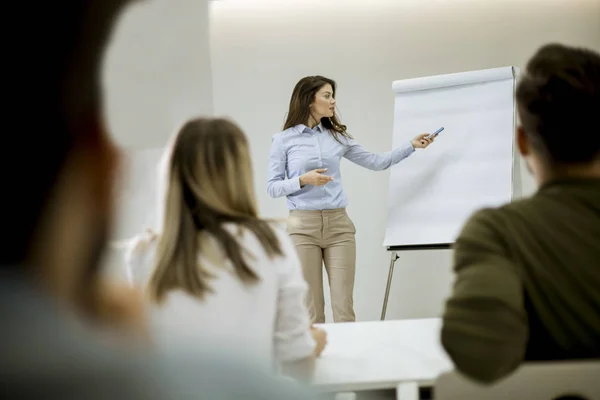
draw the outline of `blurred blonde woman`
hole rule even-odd
[[[222,119],[199,118],[187,122],[177,134],[164,164],[164,206],[161,233],[147,232],[135,242],[127,260],[129,275],[135,285],[146,289],[151,305],[152,334],[157,345],[188,348],[189,344],[220,346],[231,352],[241,353],[255,361],[263,361],[265,366],[280,365],[296,376],[310,371],[314,357],[319,355],[325,346],[326,338],[322,330],[311,328],[308,311],[304,304],[307,288],[294,247],[284,230],[258,217],[248,144],[244,133],[232,122]]]

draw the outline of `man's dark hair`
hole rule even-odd
[[[524,75],[517,88],[516,96],[521,122],[526,133],[531,140],[534,147],[551,166],[588,163],[600,156],[600,125],[598,121],[600,114],[600,54],[587,49],[570,47],[558,44],[551,44],[541,47],[529,62]]]
[[[2,226],[3,236],[0,254],[0,265],[5,266],[21,263],[27,259],[38,227],[51,198],[53,189],[73,149],[83,143],[92,144],[101,140],[102,131],[101,63],[107,41],[119,11],[126,0],[62,0],[30,3],[25,1],[10,2],[11,28],[5,35],[8,46],[4,51],[3,132],[4,137],[2,161]]]

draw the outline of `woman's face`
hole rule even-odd
[[[311,114],[316,121],[320,121],[321,118],[325,117],[329,118],[334,116],[335,106],[336,101],[333,95],[333,87],[329,84],[327,84],[322,87],[319,90],[315,95],[313,102],[310,106],[310,110]]]

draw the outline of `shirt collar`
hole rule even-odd
[[[323,127],[321,123],[311,129],[304,124],[300,124],[295,127],[300,133],[312,133],[316,131],[317,132],[324,132],[325,128]]]

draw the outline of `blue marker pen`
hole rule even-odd
[[[444,127],[442,127],[436,131],[428,136],[426,137],[429,139],[433,138],[438,135],[438,134],[444,130]]]

